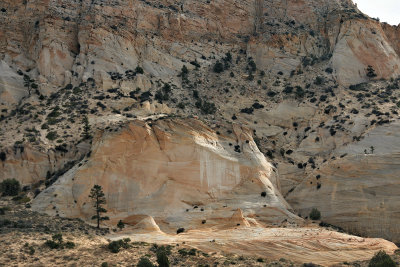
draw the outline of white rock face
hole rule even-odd
[[[28,95],[28,90],[24,87],[23,82],[23,76],[18,75],[13,69],[11,69],[7,63],[3,61],[0,61],[0,104],[7,105],[14,104],[18,102],[21,98]]]
[[[293,192],[288,195],[287,199],[289,203],[303,215],[307,216],[312,208],[316,207],[321,211],[323,220],[329,223],[340,226],[351,231],[365,235],[383,237],[395,241],[400,241],[400,228],[397,222],[400,220],[400,216],[398,212],[398,204],[400,200],[400,154],[400,123],[396,122],[386,126],[380,126],[374,129],[361,141],[336,150],[335,154],[337,159],[327,164],[297,186]],[[322,176],[317,180],[316,175]],[[317,190],[318,184],[322,186]],[[367,154],[363,153],[366,149]]]
[[[152,216],[162,229],[175,230],[180,227],[188,228],[201,226],[201,220],[207,220],[207,226],[228,223],[234,211],[240,208],[245,216],[254,218],[261,223],[279,223],[285,220],[300,222],[299,218],[289,211],[290,207],[279,193],[279,185],[275,177],[274,170],[259,151],[252,139],[251,132],[238,126],[234,127],[235,136],[229,137],[219,136],[197,120],[158,120],[150,125],[140,121],[133,122],[114,133],[105,133],[95,141],[90,158],[80,167],[76,166],[35,199],[33,206],[35,210],[68,217],[81,217],[89,220],[93,213],[92,204],[88,196],[94,183],[102,186],[106,195],[108,215],[111,219],[111,223],[129,218],[134,215],[143,215]]]
[[[17,179],[21,184],[26,185],[35,183],[46,180],[46,175],[53,174],[58,170],[62,169],[68,162],[73,161],[85,154],[89,151],[89,145],[85,143],[81,143],[75,148],[68,147],[69,151],[65,153],[61,153],[53,150],[42,150],[40,151],[28,145],[22,146],[16,146],[4,150],[7,156],[5,161],[0,163],[0,181],[13,178]]]
[[[376,72],[378,78],[385,78],[398,77],[400,74],[400,58],[386,37],[381,25],[377,22],[362,20],[364,21],[354,21],[345,23],[341,28],[341,32],[338,36],[337,43],[333,52],[332,63],[336,73],[338,82],[344,86],[348,86],[352,84],[356,84],[368,81],[366,74],[366,69],[368,65],[372,66]]]
[[[353,84],[365,80],[365,68],[369,65],[374,66],[379,77],[388,78],[400,73],[396,31],[366,18],[360,19],[360,15],[351,1],[318,1],[314,0],[285,2],[275,0],[271,1],[220,1],[206,3],[190,0],[182,4],[178,0],[160,6],[157,1],[105,1],[100,4],[96,2],[46,1],[31,3],[26,8],[8,0],[3,5],[9,10],[15,10],[4,14],[0,42],[0,51],[8,58],[7,62],[17,68],[24,70],[31,69],[45,78],[51,85],[59,87],[71,82],[77,85],[88,78],[95,78],[97,84],[102,85],[104,76],[97,80],[98,72],[123,72],[142,66],[147,74],[163,78],[168,78],[179,73],[184,63],[203,58],[209,64],[209,58],[224,54],[228,48],[244,48],[249,56],[253,57],[260,69],[269,71],[289,73],[303,67],[301,61],[305,57],[332,59],[332,63],[336,71],[338,82],[343,85]],[[71,78],[67,72],[74,74]]]

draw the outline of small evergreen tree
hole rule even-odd
[[[142,256],[144,257],[141,257],[137,265],[137,267],[155,267],[155,266],[149,259],[149,258]]]
[[[143,74],[144,72],[143,68],[142,68],[139,66],[137,66],[135,70],[137,72],[135,73]]]
[[[86,139],[90,139],[91,137],[90,133],[90,129],[91,129],[89,124],[88,117],[86,116],[82,119],[82,123],[84,124],[84,130],[83,137]]]
[[[187,65],[183,65],[182,69],[181,70],[183,75],[184,75],[188,74],[189,71],[188,70],[186,66]]]
[[[213,71],[217,73],[220,73],[224,71],[224,67],[222,63],[218,61],[217,61],[213,68]]]
[[[0,193],[1,191],[4,196],[14,196],[18,195],[21,189],[20,183],[16,179],[12,178],[14,179],[7,179],[1,182],[0,185]]]
[[[393,261],[389,255],[387,255],[385,251],[379,251],[379,252],[375,254],[373,258],[370,260],[369,267],[396,267],[396,263]]]
[[[35,81],[31,79],[28,75],[24,75],[23,79],[24,81],[24,86],[28,88],[29,97],[31,95],[32,83]],[[37,89],[37,84],[36,87]]]
[[[6,153],[2,151],[1,153],[0,151],[0,160],[4,162],[6,159]]]
[[[94,201],[94,205],[92,206],[94,207],[96,211],[96,215],[92,216],[92,220],[96,219],[97,221],[97,228],[100,228],[100,222],[105,220],[109,220],[109,217],[105,216],[103,218],[100,214],[105,213],[108,211],[102,206],[107,203],[106,202],[105,194],[104,193],[101,186],[99,185],[94,185],[92,189],[91,190],[89,197]]]
[[[321,214],[319,210],[315,208],[313,208],[312,211],[311,211],[309,216],[311,220],[319,220],[321,218]]]
[[[159,249],[157,252],[157,262],[159,265],[159,267],[168,267],[170,266],[168,257],[166,252],[165,249]]]
[[[188,82],[188,75],[189,71],[187,67],[185,66],[187,65],[183,65],[182,69],[181,70],[181,77],[183,82]]]
[[[121,230],[125,227],[125,224],[121,221],[123,220],[119,220],[118,225],[117,223],[117,227]]]
[[[367,70],[367,77],[372,78],[376,77],[377,75],[375,72],[374,68],[370,65],[368,65]]]
[[[224,59],[226,62],[232,62],[232,56],[230,52],[228,52],[227,51],[226,56]]]
[[[374,146],[371,146],[370,149],[371,150],[371,154],[373,154],[375,150]]]

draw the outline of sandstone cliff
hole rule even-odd
[[[276,71],[282,70],[288,73],[299,68],[304,58],[331,60],[338,82],[344,86],[365,81],[365,68],[371,64],[377,72],[378,77],[389,78],[400,74],[400,61],[398,53],[398,36],[391,34],[390,27],[369,19],[358,11],[351,1],[249,1],[215,1],[211,2],[195,1],[73,1],[2,1],[0,44],[0,49],[3,68],[16,70],[22,70],[38,81],[40,94],[48,94],[56,90],[56,86],[63,86],[69,83],[77,84],[92,79],[105,88],[109,87],[109,72],[124,72],[141,65],[149,76],[168,78],[178,72],[184,63],[196,60],[209,64],[211,59],[232,48],[240,48],[248,51],[262,69]],[[1,74],[0,81],[3,104],[16,103],[24,94],[9,89],[14,82],[5,82],[11,74],[7,71]]]
[[[209,1],[121,1],[88,1],[4,0],[0,4],[0,150],[5,156],[0,163],[0,180],[16,178],[25,184],[35,183],[41,189],[66,173],[35,200],[35,209],[53,214],[89,218],[91,209],[86,195],[94,183],[101,183],[109,192],[112,223],[120,219],[154,229],[150,215],[164,231],[175,231],[177,227],[199,227],[205,216],[208,225],[222,225],[232,220],[252,225],[281,222],[286,219],[301,222],[291,211],[306,217],[313,206],[321,210],[323,220],[362,235],[382,237],[398,242],[398,228],[395,224],[398,202],[397,190],[398,178],[397,154],[400,87],[400,41],[399,28],[378,22],[359,12],[351,1],[322,1],[312,0],[278,1],[223,0]],[[208,127],[196,121],[154,122],[153,126],[133,119],[161,113],[198,116]],[[87,117],[91,134],[96,136],[91,145],[89,139],[82,143],[85,126],[81,121]],[[376,77],[367,77],[367,65],[371,65]],[[171,217],[161,210],[164,204]],[[215,71],[218,62],[223,70]],[[266,198],[260,196],[265,190]]]
[[[398,203],[399,181],[398,177],[399,171],[399,121],[388,126],[377,127],[373,130],[360,142],[336,149],[334,153],[337,158],[330,163],[324,165],[305,179],[287,196],[287,200],[302,214],[307,214],[312,207],[317,207],[324,215],[324,220],[358,234],[373,236],[378,236],[393,240],[400,240],[398,222],[399,218],[397,201]]]
[[[94,184],[102,185],[106,193],[108,214],[111,219],[110,223],[114,224],[120,220],[139,222],[134,220],[132,216],[152,216],[163,230],[174,231],[181,227],[188,229],[218,225],[235,226],[239,224],[249,224],[246,220],[230,219],[236,210],[240,209],[244,215],[259,223],[278,224],[284,221],[301,222],[301,219],[291,213],[290,208],[279,192],[279,184],[273,168],[259,151],[252,138],[252,134],[248,130],[235,125],[231,136],[220,136],[197,120],[162,119],[152,122],[134,121],[124,126],[116,132],[106,132],[94,140],[90,157],[71,169],[52,186],[35,198],[33,205],[34,210],[60,216],[83,218],[89,220],[93,214],[93,209],[89,194]]]

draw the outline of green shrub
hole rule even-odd
[[[184,248],[183,249],[179,249],[178,252],[181,256],[187,256],[188,255],[188,251]]]
[[[11,209],[8,207],[3,207],[1,208],[0,209],[0,215],[5,215],[6,213],[6,211],[10,211]]]
[[[309,215],[310,219],[313,220],[319,220],[321,218],[321,214],[319,210],[315,208],[313,208]]]
[[[370,260],[369,267],[396,267],[396,263],[392,260],[390,256],[386,254],[386,252],[382,250],[375,254],[373,258]]]
[[[183,65],[182,69],[181,67],[181,73],[183,76],[189,73],[188,69],[187,69],[186,65]]]
[[[155,266],[149,259],[149,258],[142,256],[144,257],[141,257],[137,265],[137,267],[155,267]]]
[[[4,162],[6,159],[6,153],[2,151],[1,153],[0,151],[0,160]]]
[[[117,227],[121,230],[125,227],[125,224],[121,221],[123,220],[119,220],[118,225],[117,223]]]
[[[375,72],[374,68],[370,65],[368,65],[367,70],[367,77],[372,78],[376,77],[377,75]]]
[[[181,109],[185,109],[185,103],[181,102],[179,103],[178,103],[177,107]]]
[[[58,135],[56,131],[49,131],[51,132],[47,133],[46,138],[52,141],[53,141],[58,138]]]
[[[217,61],[213,68],[213,71],[217,73],[220,73],[224,71],[224,67],[222,63],[218,61]]]
[[[215,113],[217,109],[214,103],[205,101],[203,103],[202,101],[201,107],[201,111],[205,114],[213,114]]]
[[[130,239],[129,238],[125,238],[125,239],[118,240],[110,242],[108,245],[108,249],[113,253],[118,253],[121,249],[122,248],[128,249],[130,246],[129,241],[130,243]]]
[[[7,179],[0,183],[0,192],[5,196],[17,196],[21,189],[20,182],[13,178],[14,179]]]
[[[157,91],[155,95],[155,99],[159,101],[161,103],[170,99],[170,94],[172,90],[171,89],[171,85],[166,83],[162,88]]]
[[[189,250],[188,255],[195,256],[196,256],[196,254],[197,250],[193,248]]]
[[[322,85],[324,82],[324,78],[320,76],[317,76],[314,82],[315,85]]]
[[[59,233],[52,236],[52,240],[46,240],[45,245],[52,249],[65,249],[63,248],[71,249],[75,247],[75,243],[70,241],[65,242],[64,243],[62,234]]]
[[[296,86],[296,90],[295,93],[297,98],[303,98],[305,96],[305,92],[303,88],[299,86]]]
[[[196,256],[196,254],[197,250],[193,248],[189,250],[188,250],[184,248],[179,250],[178,249],[178,253],[182,256],[188,256],[188,255],[192,256]]]
[[[28,251],[29,255],[34,255],[35,251],[35,248],[31,246],[27,249],[30,249]]]
[[[15,201],[20,204],[24,204],[29,202],[32,200],[29,197],[24,194],[23,195],[19,195],[12,198],[13,201]]]
[[[166,252],[165,249],[159,249],[157,252],[157,262],[159,265],[159,267],[168,267],[170,266],[168,257]]]
[[[60,109],[58,106],[56,107],[48,114],[47,118],[55,118],[60,116],[61,114]]]
[[[68,241],[64,244],[65,248],[70,249],[74,248],[75,247],[75,243],[70,241]]]
[[[79,87],[75,87],[73,90],[73,94],[78,94],[82,92],[82,91]]]
[[[292,93],[294,88],[291,86],[286,86],[283,91],[283,93],[287,94],[291,94]]]
[[[138,66],[137,66],[135,70],[137,72],[135,73],[143,74],[144,72],[143,68],[142,68]]]
[[[257,67],[256,68],[256,63],[252,60],[250,60],[248,64],[251,72],[252,72],[256,71]]]
[[[52,240],[46,240],[45,245],[52,249],[57,249],[61,248],[61,245],[58,243]]]

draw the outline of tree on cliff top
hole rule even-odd
[[[93,200],[94,204],[93,207],[94,207],[96,211],[96,215],[92,216],[92,220],[96,219],[97,221],[97,228],[100,228],[100,222],[105,220],[109,220],[109,217],[105,216],[103,218],[100,214],[105,213],[108,211],[102,206],[107,203],[106,202],[105,194],[104,193],[101,186],[99,185],[94,185],[92,189],[91,190],[89,197]]]

